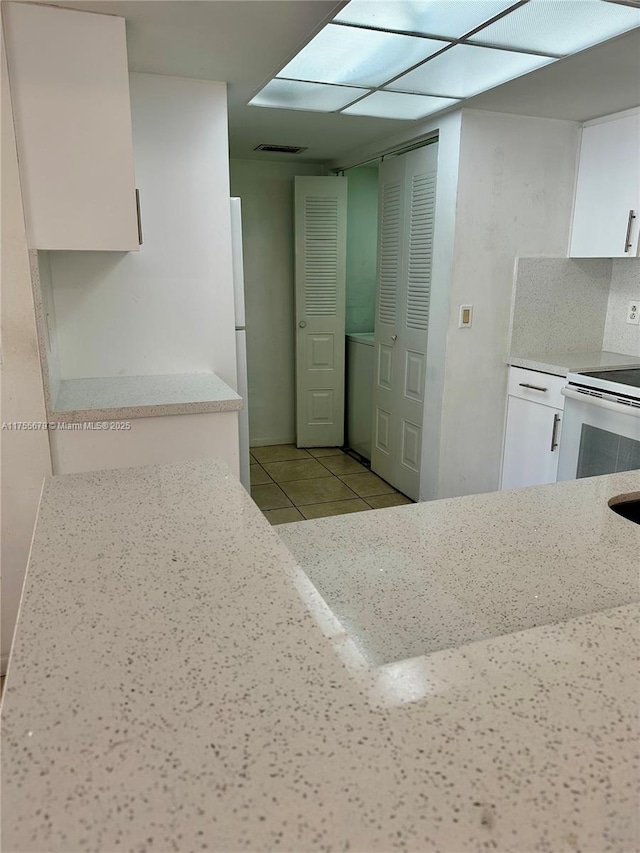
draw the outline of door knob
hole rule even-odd
[[[391,336],[391,340],[396,343],[398,336],[399,335],[395,334]]]
[[[305,321],[300,321],[299,323],[299,327],[301,328],[305,328],[307,324],[306,323]]]

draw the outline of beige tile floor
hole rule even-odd
[[[413,502],[338,448],[297,449],[293,444],[254,448],[251,452],[251,492],[253,499],[273,525],[411,503]]]

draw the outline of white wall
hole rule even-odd
[[[1,250],[1,322],[3,361],[0,367],[1,387],[1,421],[46,421],[24,221],[8,83],[3,47],[2,52],[1,137],[1,205],[2,209]],[[2,585],[1,664],[4,673],[9,653],[28,555],[44,476],[52,473],[47,431],[6,431],[1,432],[2,479],[1,483],[2,531],[1,561]]]
[[[323,175],[324,169],[320,165],[241,160],[230,160],[231,192],[242,199],[243,234],[249,397],[249,423],[250,441],[253,446],[295,442],[295,373],[294,296],[294,176]]]
[[[144,243],[139,252],[123,253],[58,252],[50,254],[61,375],[63,379],[106,376],[201,372],[213,371],[235,388],[236,372],[231,260],[226,86],[222,83],[144,74],[130,74],[136,180],[140,189]]]
[[[238,431],[238,411],[167,416],[131,419],[131,430],[89,430],[59,429],[51,433],[51,450],[55,475],[136,466],[187,462],[214,456],[223,460],[235,475],[239,477]]]
[[[574,123],[468,110],[463,110],[454,258],[450,299],[438,495],[444,497],[485,492],[498,488],[507,376],[506,364],[514,263],[516,256],[564,256],[567,251],[580,127]],[[470,303],[474,306],[473,327],[458,330],[458,306]]]
[[[613,259],[610,292],[604,334],[603,346],[604,350],[640,357],[640,326],[627,324],[625,320],[629,301],[640,302],[640,259],[630,259]]]

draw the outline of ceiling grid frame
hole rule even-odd
[[[438,114],[505,83],[627,32],[640,27],[640,8],[628,0],[517,0],[486,0],[486,7],[504,5],[502,9],[455,37],[426,29],[411,29],[403,26],[377,25],[375,21],[349,20],[349,7],[375,7],[374,3],[360,3],[354,0],[341,9],[335,17],[309,42],[249,101],[249,105],[363,116],[403,120],[417,120]],[[320,79],[287,75],[287,68],[292,65],[299,67],[304,60],[304,54],[314,50],[314,42],[337,27],[352,28],[362,33],[368,32],[401,36],[410,39],[442,42],[442,48],[426,56],[385,80],[374,85],[365,82],[361,76],[358,82]],[[590,35],[585,43],[564,52],[542,50],[540,46],[531,47],[506,43],[504,36],[495,43],[490,39],[475,40],[483,31],[504,23],[514,13],[526,16],[530,10],[533,16],[543,10],[560,14],[560,3],[571,4],[578,10],[599,13],[605,5],[619,9],[618,16],[623,26],[617,25],[601,39],[593,39]],[[305,105],[294,106],[281,102],[266,103],[264,93],[273,84],[285,80],[295,83],[314,83],[318,87],[339,87],[362,90],[360,94],[348,103],[331,110]],[[459,46],[473,48],[473,52],[463,51],[470,62],[473,58],[489,68],[484,83],[470,90],[465,84],[465,58],[461,58],[458,90],[454,92],[436,86],[437,91],[431,91],[428,82],[419,84],[420,71],[438,68],[437,59]],[[491,72],[491,67],[499,51],[519,57],[540,57],[544,61],[530,65],[526,62],[504,77]],[[403,108],[397,98],[398,110],[385,112],[381,105],[393,101],[395,95],[403,95]],[[418,99],[424,99],[425,112],[418,112],[409,106],[408,97],[417,99],[412,106],[416,108]],[[368,99],[382,91],[386,98],[374,98],[368,112],[366,105]],[[419,7],[416,3],[398,3],[399,7]],[[401,85],[403,78],[409,78],[406,86]],[[429,3],[423,2],[422,7],[427,11]],[[380,10],[391,4],[380,3]],[[346,72],[362,74],[356,67],[355,72]],[[445,7],[440,1],[440,11]],[[321,73],[316,77],[329,76]],[[360,109],[352,109],[360,104]]]

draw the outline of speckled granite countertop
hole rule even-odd
[[[222,463],[205,462],[54,477],[45,485],[5,691],[3,713],[3,846],[5,851],[274,851],[546,851],[635,851],[639,840],[634,742],[638,710],[637,605],[629,604],[378,666],[367,660],[352,629],[340,623],[278,535]],[[585,573],[575,587],[600,585],[604,597],[593,603],[608,607],[607,595],[638,561],[640,529],[608,510],[605,500],[615,493],[640,489],[640,472],[299,524],[301,529],[335,531],[344,541],[359,524],[370,524],[396,542],[414,519],[416,554],[428,538],[430,561],[469,567],[465,584],[482,600],[485,580],[496,570],[508,585],[508,565],[527,564],[541,591],[564,571]],[[437,522],[448,515],[467,520],[483,513],[482,540],[451,541],[452,520],[437,536]],[[394,629],[380,612],[380,635],[391,638]],[[584,550],[565,565],[568,543]]]
[[[226,383],[214,373],[196,374],[175,374],[151,376],[114,377],[65,380],[61,382],[50,420],[72,422],[88,422],[100,420],[118,420],[165,415],[188,414],[239,410],[242,406],[242,398]]]
[[[387,510],[385,514],[359,513],[278,526],[278,532],[370,665],[379,665],[620,606],[640,599],[640,527],[615,515],[606,502],[613,494],[640,491],[640,471],[604,478],[592,478],[570,483],[435,501]]]
[[[608,367],[640,366],[640,353],[638,357],[605,351],[596,352],[561,353],[555,354],[532,354],[526,357],[516,356],[510,356],[506,362],[510,365],[530,369],[564,377],[570,372],[589,370]]]

